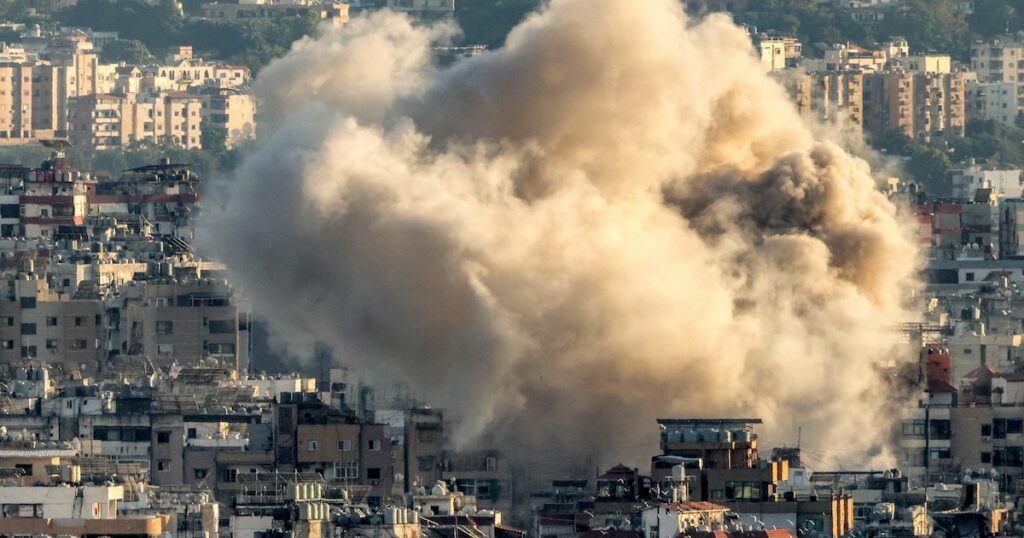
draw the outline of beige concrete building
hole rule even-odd
[[[256,113],[256,104],[255,99],[252,95],[235,90],[220,90],[203,95],[203,104],[202,113],[203,119],[213,125],[224,129],[227,136],[225,145],[229,148],[243,140],[254,138],[256,133],[255,117]]]
[[[204,360],[211,359],[223,366],[238,369],[239,331],[238,309],[232,298],[230,289],[220,280],[199,280],[191,283],[151,283],[146,286],[140,299],[127,301],[120,318],[121,334],[126,335],[121,352],[133,355],[147,355],[159,367],[164,368],[174,363],[180,366],[200,364]]]
[[[97,300],[79,300],[65,294],[51,293],[44,282],[30,273],[5,278],[6,297],[0,301],[0,363],[9,363],[27,359],[35,359],[49,363],[62,363],[67,371],[95,372],[103,356],[100,341],[103,335],[102,318],[102,303]]]
[[[171,49],[163,65],[141,67],[141,75],[152,78],[158,90],[173,90],[184,91],[196,86],[210,86],[220,88],[239,88],[248,85],[252,76],[249,67],[211,62],[193,56],[192,46],[180,46]]]
[[[297,430],[297,469],[301,472],[313,472],[321,474],[330,483],[339,483],[345,485],[354,485],[362,483],[359,465],[361,448],[360,439],[360,423],[339,423],[310,424],[299,423]]]
[[[33,129],[32,115],[33,111],[32,100],[32,65],[25,63],[2,63],[0,67],[0,138],[31,138]]]
[[[966,82],[963,74],[913,73],[897,71],[881,73],[869,73],[864,75],[864,129],[874,136],[880,136],[894,130],[899,131],[912,138],[930,138],[936,136],[963,136],[966,117]]]
[[[988,43],[975,43],[971,50],[971,70],[977,74],[978,82],[993,82],[1012,83],[1017,86],[1018,103],[1016,108],[1018,115],[1024,108],[1024,44],[1012,37],[997,38]]]
[[[69,136],[73,144],[90,146],[96,149],[108,149],[126,146],[134,141],[170,139],[175,145],[186,148],[201,148],[201,136],[202,102],[199,96],[183,92],[164,92],[153,96],[130,94],[120,95],[98,94],[72,99],[69,109]]]
[[[791,37],[770,37],[762,34],[757,41],[757,50],[762,65],[770,71],[776,71],[795,66],[802,54],[802,45],[798,39]]]

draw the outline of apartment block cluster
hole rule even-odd
[[[455,452],[446,449],[444,413],[424,407],[367,406],[366,391],[359,406],[343,370],[333,370],[325,387],[315,379],[295,376],[245,376],[232,367],[200,361],[162,368],[145,354],[113,356],[93,375],[75,375],[42,361],[10,361],[0,369],[6,388],[0,418],[0,535],[212,537],[297,536],[323,538],[345,534],[414,537],[430,534],[522,538],[527,532],[503,523],[500,507],[509,497],[509,472],[497,451]]]
[[[250,373],[251,323],[244,297],[225,280],[223,268],[198,257],[191,247],[199,204],[199,178],[186,166],[165,161],[127,171],[117,179],[75,169],[56,141],[50,158],[37,167],[5,166],[0,171],[3,236],[0,240],[0,535],[67,536],[337,536],[336,529],[370,528],[412,538],[427,532],[519,537],[525,532],[502,523],[502,511],[512,504],[511,470],[499,450],[452,451],[446,435],[451,426],[443,412],[402,397],[390,398],[349,380],[346,369],[334,369],[323,379]]]
[[[968,103],[972,78],[968,73],[955,71],[949,55],[933,54],[911,55],[909,44],[901,38],[891,41],[876,49],[866,49],[852,43],[839,44],[823,49],[820,58],[803,58],[800,44],[793,38],[762,35],[757,40],[757,49],[763,64],[783,82],[801,113],[813,115],[835,123],[856,133],[876,137],[899,132],[910,138],[938,139],[963,136],[966,123],[974,109]]]
[[[85,30],[69,28],[54,32],[43,32],[36,28],[24,33],[20,42],[4,44],[0,50],[0,144],[23,144],[37,141],[67,138],[75,145],[101,149],[126,147],[133,142],[166,141],[184,148],[201,148],[203,123],[224,129],[229,146],[255,135],[256,102],[248,89],[251,74],[247,67],[210,62],[194,56],[190,46],[174,47],[162,62],[146,65],[106,64],[99,61],[98,47],[108,38]]]
[[[1011,126],[1018,125],[1024,112],[1024,36],[1012,35],[972,44],[970,62],[957,62],[945,53],[910,54],[910,43],[898,37],[871,50],[853,43],[843,43],[820,47],[811,58],[805,57],[802,45],[793,37],[760,35],[755,40],[757,52],[764,66],[775,74],[788,90],[801,112],[834,121],[855,132],[875,139],[897,131],[911,138],[929,140],[963,136],[966,122],[973,119],[993,120]]]
[[[939,488],[925,486],[896,469],[873,471],[812,471],[801,462],[804,455],[799,447],[776,447],[765,458],[760,453],[756,429],[762,420],[746,418],[690,419],[659,419],[660,453],[652,457],[648,472],[618,464],[593,480],[554,480],[548,488],[530,492],[532,535],[594,538],[611,534],[624,538],[716,538],[869,537],[925,537],[944,529],[957,529],[961,536],[991,536],[1007,533],[1013,512],[1004,501],[999,481],[979,473]],[[831,467],[817,458],[814,467]]]
[[[1016,211],[1021,203],[1020,170],[1002,169],[971,163],[954,174],[953,198],[921,200],[911,192],[911,209],[919,224],[919,242],[927,255],[920,298],[925,308],[920,322],[904,324],[898,331],[919,354],[918,361],[893,377],[905,382],[912,397],[902,410],[895,435],[899,448],[899,465],[913,486],[934,487],[938,496],[951,484],[988,483],[1007,507],[1024,493],[1024,341],[1024,262],[1016,238],[1021,225]]]

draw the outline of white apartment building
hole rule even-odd
[[[1019,89],[1018,84],[1014,82],[984,82],[976,80],[968,80],[966,89],[968,119],[979,119],[994,120],[1009,126],[1015,126],[1018,115]]]
[[[1021,170],[1016,168],[998,168],[971,163],[968,167],[953,171],[952,180],[953,196],[959,199],[970,200],[974,199],[977,190],[983,188],[989,188],[998,199],[1011,198],[1019,198],[1022,193]]]

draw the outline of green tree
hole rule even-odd
[[[219,156],[224,154],[227,150],[227,130],[223,127],[211,123],[204,120],[201,124],[201,144],[204,149],[212,155]]]
[[[966,59],[969,54],[970,39],[966,16],[957,10],[953,0],[906,0],[901,4],[897,5],[888,12],[881,26],[882,34],[887,37],[900,36],[907,39],[912,49],[916,51],[938,51],[950,54],[957,58]]]
[[[1016,32],[1024,29],[1020,15],[1023,2],[1019,0],[975,0],[975,12],[968,17],[968,21],[972,35],[982,39],[988,39],[1010,32]]]
[[[1024,129],[1012,126],[1008,126],[993,120],[973,120],[967,123],[964,138],[952,141],[955,159],[959,161],[966,161],[970,159],[1024,166]]]
[[[155,58],[148,49],[141,41],[135,40],[125,40],[119,39],[108,42],[104,44],[100,53],[100,58],[103,63],[119,63],[124,62],[131,65],[145,65],[153,62]]]
[[[925,146],[916,146],[905,166],[906,171],[914,180],[923,185],[928,192],[935,194],[942,195],[951,193],[952,187],[950,172],[952,165],[950,160],[946,153],[936,148]]]

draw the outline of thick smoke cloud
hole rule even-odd
[[[398,14],[375,14],[295,45],[290,54],[266,67],[255,84],[275,128],[240,166],[224,196],[207,207],[205,246],[226,264],[279,336],[294,346],[324,342],[340,357],[380,382],[402,380],[459,419],[458,440],[469,443],[481,435],[541,450],[526,458],[564,460],[590,455],[639,463],[656,448],[659,416],[761,416],[771,442],[794,442],[800,425],[806,446],[839,459],[877,452],[887,432],[879,403],[885,399],[873,365],[895,357],[887,329],[905,318],[900,305],[910,289],[917,255],[891,204],[878,192],[868,166],[830,142],[815,141],[781,90],[757,65],[747,35],[722,17],[688,21],[677,0],[556,0],[512,31],[504,48],[443,67],[431,66],[429,47],[453,31],[445,26],[419,27]]]

